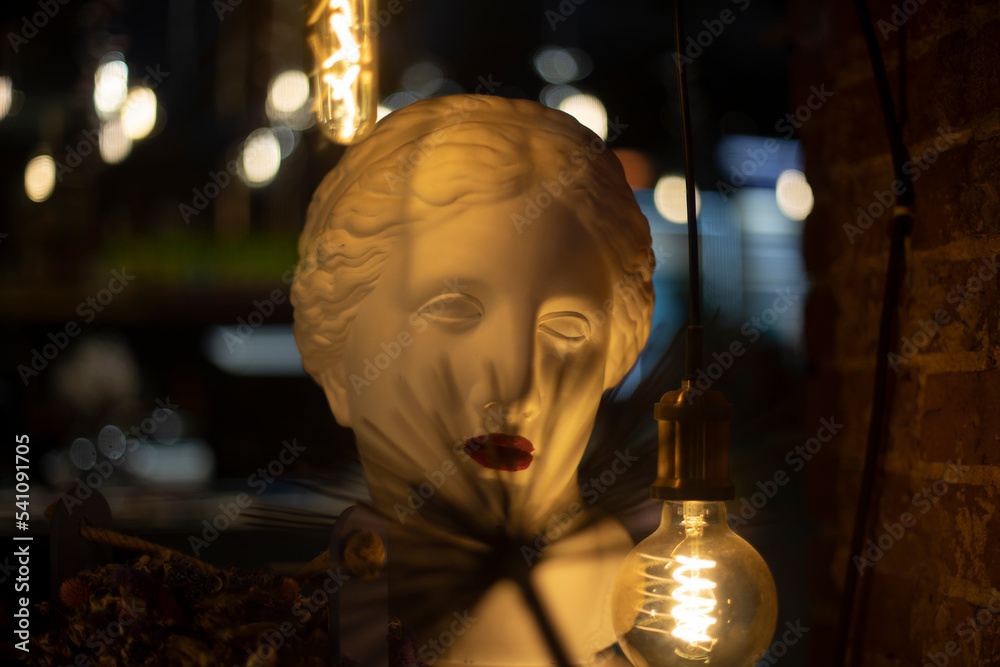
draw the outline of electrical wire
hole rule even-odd
[[[853,0],[865,39],[890,145],[896,179],[902,184],[902,191],[897,197],[891,229],[891,239],[880,321],[871,414],[860,490],[854,522],[837,633],[835,665],[846,665],[848,646],[853,626],[859,571],[854,565],[853,556],[860,556],[867,531],[879,458],[883,448],[885,424],[888,414],[887,405],[891,404],[892,387],[888,383],[888,357],[892,347],[894,321],[903,274],[905,238],[909,234],[912,222],[910,208],[913,201],[913,182],[903,168],[908,158],[903,144],[901,127],[898,122],[879,46],[865,0]],[[900,53],[901,63],[906,54]]]
[[[689,277],[689,325],[687,330],[685,378],[693,380],[701,366],[703,341],[701,321],[700,264],[693,145],[693,135],[691,123],[686,72],[684,65],[685,57],[682,52],[684,37],[682,4],[683,0],[674,0],[675,18],[676,60],[684,146]]]

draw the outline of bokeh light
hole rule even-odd
[[[250,134],[244,144],[241,158],[242,170],[241,175],[246,183],[253,187],[261,187],[270,183],[274,178],[279,170],[281,158],[281,144],[270,128],[261,128]]]
[[[776,183],[775,194],[778,206],[782,213],[793,220],[804,220],[812,210],[814,203],[812,190],[807,181],[805,175],[800,171],[791,169],[780,173]]]
[[[654,203],[657,210],[666,220],[680,224],[687,224],[686,181],[683,176],[668,175],[660,177],[654,189]],[[700,195],[696,188],[695,196],[696,216],[700,210]]]
[[[102,428],[98,436],[98,446],[101,452],[110,459],[116,460],[122,457],[126,448],[126,437],[122,430],[116,426],[112,425],[108,425]]]
[[[573,86],[560,84],[549,84],[543,88],[539,96],[539,101],[546,106],[554,109],[558,109],[561,103],[566,99],[572,96],[581,94],[581,91]]]
[[[309,80],[306,74],[299,70],[287,70],[274,77],[269,85],[268,98],[269,111],[273,110],[279,115],[292,115],[307,104],[309,100],[310,90]]]
[[[575,94],[567,97],[559,103],[558,109],[571,115],[581,123],[603,139],[607,139],[607,113],[604,105],[599,99],[591,95],[583,94]]]
[[[157,111],[157,99],[155,93],[149,88],[141,86],[131,88],[121,111],[121,120],[126,135],[133,140],[138,140],[148,136],[155,126]]]
[[[7,76],[0,76],[0,121],[9,113],[12,105],[13,95],[12,79]]]
[[[130,154],[132,147],[132,140],[126,132],[121,116],[116,116],[101,125],[99,136],[99,151],[102,159],[108,164],[117,164],[121,162]]]
[[[537,74],[548,83],[557,84],[567,83],[582,78],[580,65],[573,51],[558,47],[545,47],[536,53],[533,63]]]
[[[30,160],[26,166],[25,170],[24,185],[27,196],[34,202],[42,202],[48,199],[54,190],[56,175],[55,160],[49,155],[39,155]]]
[[[97,456],[96,450],[92,442],[86,438],[77,438],[71,443],[69,454],[73,465],[82,470],[88,470],[93,467],[96,462]]]
[[[110,118],[115,115],[126,101],[128,92],[128,68],[120,53],[115,52],[105,56],[105,61],[98,68],[95,74],[94,105],[98,115],[102,120]]]

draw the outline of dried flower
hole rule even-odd
[[[64,605],[71,608],[78,607],[82,607],[88,604],[91,596],[91,591],[89,586],[77,577],[72,577],[63,582],[59,591],[59,596]]]

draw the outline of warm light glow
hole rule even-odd
[[[24,183],[26,195],[34,202],[42,202],[48,199],[54,190],[56,175],[55,161],[50,155],[39,155],[29,161],[25,170]]]
[[[631,551],[620,569],[613,588],[612,619],[619,644],[631,663],[648,667],[693,667],[704,664],[733,665],[754,665],[766,650],[777,619],[777,599],[774,583],[766,564],[751,546],[732,532],[728,525],[724,502],[668,501],[664,505],[660,528]]]
[[[308,77],[304,72],[297,70],[287,70],[273,78],[269,87],[268,98],[269,110],[273,109],[279,115],[289,115],[293,114],[306,105],[309,100],[310,89]]]
[[[94,104],[98,115],[103,121],[115,115],[126,101],[128,92],[128,68],[118,52],[104,57],[108,60],[99,66],[95,74]]]
[[[604,105],[599,99],[593,96],[584,94],[575,94],[564,98],[558,105],[559,110],[569,114],[575,118],[581,123],[603,139],[607,139],[607,113]]]
[[[814,202],[812,190],[807,181],[805,176],[801,171],[790,169],[781,173],[777,179],[775,193],[778,206],[782,213],[793,220],[804,220],[812,210]]]
[[[147,137],[155,126],[157,111],[157,99],[155,93],[149,88],[141,86],[131,88],[121,111],[121,121],[126,135],[133,140],[138,140]]]
[[[680,176],[671,175],[660,177],[654,189],[654,203],[657,210],[666,220],[680,224],[687,224],[686,180]],[[696,188],[695,197],[696,215],[700,210],[700,195]]]
[[[370,0],[319,0],[307,22],[312,31],[308,39],[316,60],[316,113],[322,129],[328,138],[340,144],[351,144],[364,138],[373,130],[377,117],[375,59],[374,38],[365,28],[370,16]]]
[[[9,112],[12,105],[13,93],[12,80],[7,76],[0,76],[0,120],[2,120]]]
[[[687,557],[679,554],[677,560],[682,566],[674,570],[673,577],[679,585],[673,592],[672,597],[678,603],[670,612],[677,624],[671,635],[709,652],[712,645],[716,640],[707,634],[708,627],[717,621],[709,615],[717,603],[712,592],[716,584],[702,576],[701,570],[715,567],[716,561]],[[703,642],[708,643],[707,647],[699,645]]]
[[[281,157],[281,147],[277,137],[269,128],[262,128],[251,133],[244,144],[242,156],[242,175],[246,183],[254,187],[260,187],[271,182],[277,173],[280,165]]]
[[[101,125],[99,136],[99,151],[102,158],[107,164],[116,164],[121,162],[130,154],[132,147],[132,140],[126,132],[121,116],[117,116]]]

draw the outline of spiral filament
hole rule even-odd
[[[676,627],[670,634],[703,651],[709,651],[716,641],[707,632],[708,627],[717,621],[709,615],[717,603],[712,592],[716,584],[701,576],[701,570],[715,567],[716,561],[688,557],[680,555],[676,559],[681,565],[673,572],[673,578],[680,585],[672,592],[672,597],[678,604],[673,607],[670,613],[676,621]]]
[[[703,577],[702,570],[716,567],[716,561],[680,555],[672,557],[660,557],[648,554],[639,554],[646,564],[643,569],[645,573],[638,605],[634,608],[638,614],[634,626],[636,630],[672,636],[681,642],[673,651],[683,659],[702,662],[707,659],[717,640],[708,634],[708,628],[717,621],[709,615],[716,607],[714,593],[715,583]]]
[[[351,144],[365,138],[374,127],[377,115],[374,35],[366,27],[369,23],[369,0],[319,0],[307,22],[312,31],[308,39],[316,60],[316,112],[321,128],[331,140],[341,144]]]
[[[777,600],[772,578],[762,558],[743,540],[730,531],[723,501],[666,501],[663,507],[660,527],[629,554],[616,579],[612,602],[613,623],[620,647],[632,664],[647,667],[686,667],[742,665],[753,665],[767,649],[777,616]]]

